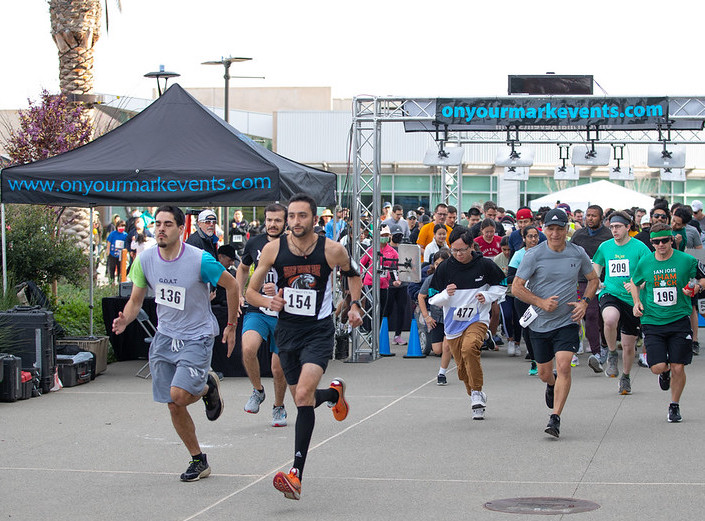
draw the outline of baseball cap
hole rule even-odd
[[[571,213],[571,209],[569,205],[566,203],[561,203],[557,205],[557,208],[561,208],[562,209],[567,213]]]
[[[527,208],[524,208],[517,211],[516,216],[517,220],[529,219],[533,219],[533,214],[531,210]]]
[[[403,231],[402,227],[398,224],[392,224],[388,226],[391,234],[399,233],[403,233]]]
[[[237,254],[233,246],[229,244],[225,244],[227,245],[220,246],[217,251],[218,254],[221,254],[226,256],[230,258],[231,259],[236,260],[237,258]]]
[[[421,206],[417,208],[417,212],[425,212],[425,208],[422,206]]]
[[[557,225],[564,227],[568,224],[568,218],[566,213],[563,209],[559,208],[554,208],[547,212],[544,221],[544,226]]]
[[[387,235],[391,235],[391,231],[389,226],[388,225],[384,225],[380,227],[379,234],[382,235],[386,234]]]
[[[416,219],[417,217],[417,215],[415,211],[411,210],[412,211],[408,211],[406,217],[408,219]]]
[[[216,214],[211,210],[207,209],[202,211],[201,211],[198,216],[198,222],[215,221],[217,220]]]
[[[383,208],[391,208],[392,206],[393,205],[389,202],[385,202],[383,205]]]
[[[650,218],[648,214],[648,213],[644,215],[641,220],[641,225],[650,223]]]
[[[690,205],[694,213],[698,211],[703,210],[703,203],[699,200],[694,200]]]

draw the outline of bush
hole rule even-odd
[[[24,205],[7,205],[7,266],[14,279],[18,281],[32,280],[41,287],[46,288],[54,280],[64,279],[74,285],[86,284],[87,279],[88,257],[75,241],[61,235],[56,230],[56,215],[53,209],[44,206]]]
[[[54,307],[54,318],[66,331],[66,336],[89,336],[90,329],[89,288],[79,288],[66,284],[61,284],[58,291],[58,299]],[[102,297],[114,296],[115,290],[113,286],[94,287],[94,336],[100,336],[107,335],[104,325],[102,309]]]

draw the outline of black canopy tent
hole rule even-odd
[[[44,160],[2,169],[0,175],[2,218],[3,288],[6,292],[6,252],[4,203],[27,204],[42,204],[91,207],[106,205],[130,205],[139,206],[163,203],[230,206],[260,205],[275,201],[285,201],[296,192],[305,191],[322,206],[335,204],[336,175],[332,173],[305,166],[273,153],[242,134],[205,107],[178,85],[174,84],[165,93],[142,112],[124,124],[83,146]],[[93,280],[91,276],[90,293],[92,333]]]

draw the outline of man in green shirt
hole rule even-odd
[[[633,313],[634,301],[625,286],[630,280],[632,272],[642,258],[652,253],[643,242],[631,238],[629,232],[632,221],[630,216],[624,212],[615,212],[610,216],[609,227],[614,238],[600,244],[593,258],[593,263],[596,273],[600,274],[606,266],[604,287],[599,296],[599,305],[604,324],[604,335],[609,349],[605,374],[613,378],[619,376],[618,363],[617,340],[618,327],[620,328],[623,353],[623,372],[618,384],[618,393],[625,395],[631,394],[630,370],[634,359],[635,347],[640,325],[639,320]],[[590,367],[599,367],[600,362],[593,354],[588,361]]]
[[[660,389],[671,390],[671,400],[667,418],[669,422],[680,422],[682,418],[680,413],[679,402],[686,381],[685,368],[692,360],[692,331],[690,323],[691,296],[705,286],[705,279],[702,269],[694,257],[674,249],[671,227],[663,222],[652,226],[650,234],[652,244],[655,248],[654,254],[643,258],[634,270],[630,292],[634,302],[633,314],[641,319],[648,364],[653,373],[659,375]],[[689,283],[697,276],[698,280],[689,288]]]

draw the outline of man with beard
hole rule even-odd
[[[345,399],[345,381],[334,377],[328,389],[317,389],[334,348],[335,327],[332,318],[332,294],[330,275],[337,265],[347,278],[351,299],[348,321],[354,328],[362,324],[360,303],[361,283],[359,270],[341,244],[316,234],[313,229],[317,221],[315,200],[306,194],[300,193],[290,197],[287,218],[290,234],[283,235],[265,245],[246,293],[247,300],[251,305],[264,307],[279,314],[275,336],[282,368],[297,408],[293,465],[288,473],[279,472],[274,476],[273,485],[289,499],[300,500],[302,475],[315,423],[314,408],[326,402],[331,406],[335,419],[342,422],[348,415],[348,405]],[[276,271],[278,292],[272,297],[258,293],[272,267]]]
[[[269,341],[269,349],[272,354],[271,365],[274,389],[274,400],[272,412],[272,427],[282,427],[287,425],[287,416],[284,404],[284,398],[286,391],[286,384],[279,357],[274,334],[278,314],[263,307],[248,305],[243,319],[242,336],[242,354],[243,364],[253,387],[252,395],[244,407],[245,412],[255,414],[259,412],[260,405],[265,399],[265,393],[260,376],[260,369],[257,353],[264,339]],[[251,238],[246,244],[241,262],[238,268],[236,277],[241,289],[245,289],[251,265],[257,266],[264,246],[281,236],[284,231],[286,219],[286,209],[283,205],[274,203],[265,208],[265,223],[266,233]],[[260,289],[261,294],[272,296],[276,294],[277,272],[271,268],[267,273],[264,284]],[[241,302],[245,300],[243,295]]]
[[[217,260],[217,245],[218,239],[215,233],[217,219],[215,214],[211,209],[207,209],[200,212],[198,216],[197,227],[196,231],[187,238],[186,243],[208,252]]]
[[[191,460],[187,470],[181,476],[182,481],[196,481],[210,475],[211,470],[197,440],[195,426],[187,407],[200,399],[204,401],[208,420],[214,421],[221,415],[223,408],[218,379],[214,372],[209,372],[214,338],[219,332],[218,323],[211,310],[208,284],[224,286],[227,292],[228,322],[223,332],[223,343],[228,344],[228,357],[234,350],[240,291],[237,281],[209,253],[182,242],[185,220],[183,212],[176,206],[162,206],[155,212],[155,227],[158,247],[148,248],[138,255],[133,264],[130,274],[133,284],[132,294],[124,309],[112,323],[112,332],[120,335],[136,317],[141,308],[148,286],[154,290],[158,323],[157,331],[150,346],[149,361],[155,401],[168,404],[173,426],[191,455]]]

